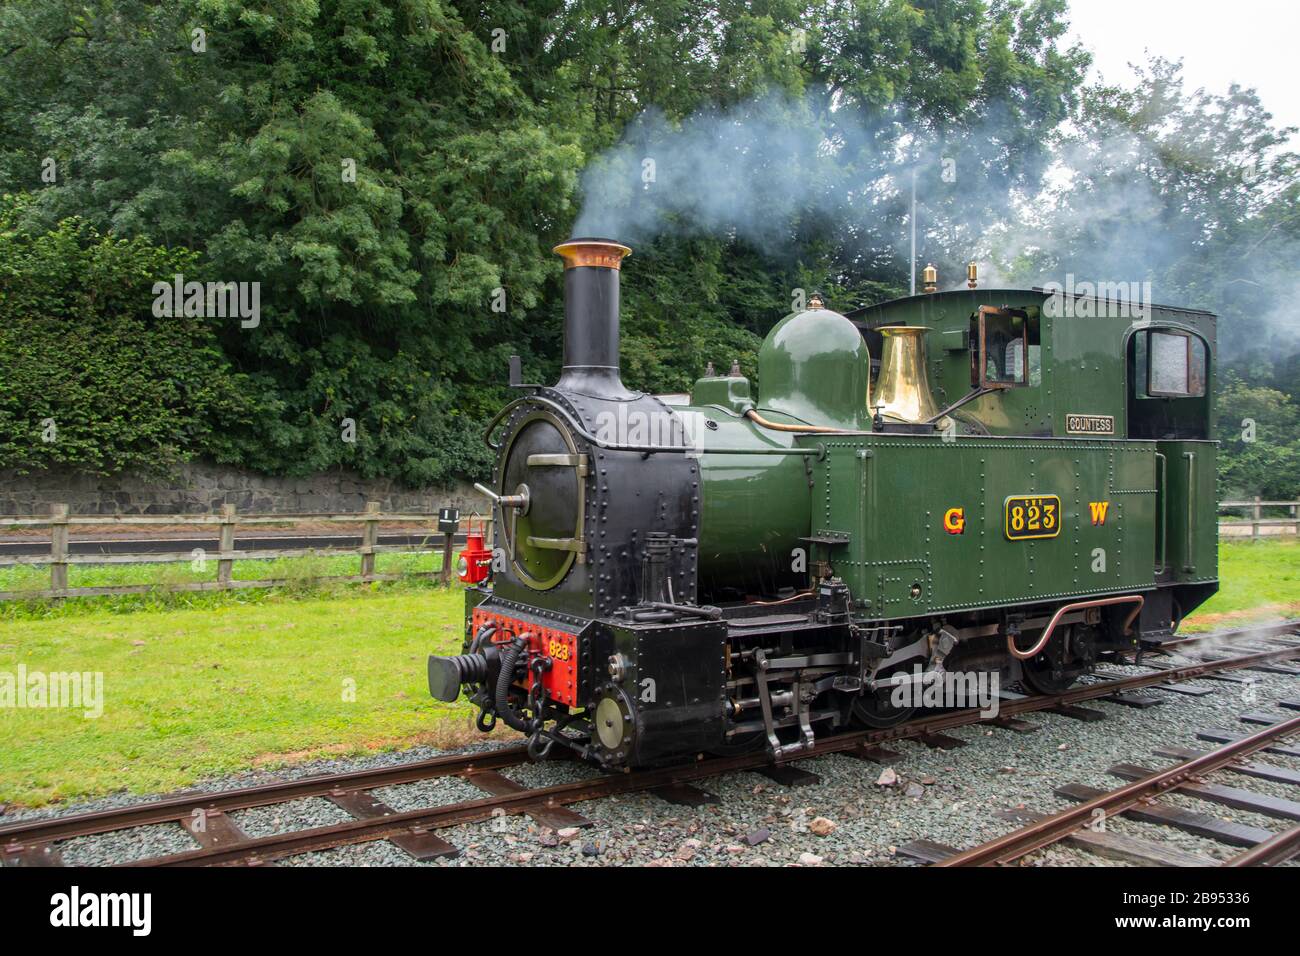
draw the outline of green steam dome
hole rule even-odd
[[[864,341],[857,327],[841,314],[821,307],[815,297],[809,309],[787,316],[771,330],[760,349],[758,362],[759,410],[787,416],[799,423],[855,430],[869,430],[871,415],[869,405],[870,357]]]

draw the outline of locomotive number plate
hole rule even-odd
[[[1005,499],[1005,535],[1010,540],[1038,539],[1056,537],[1060,532],[1060,500],[1057,495],[1042,496],[1011,496]]]

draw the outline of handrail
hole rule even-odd
[[[835,427],[800,424],[788,424],[772,422],[760,415],[756,409],[750,408],[745,413],[745,417],[754,422],[761,427],[778,431],[798,433],[814,433],[853,434],[853,432]]]
[[[1155,456],[1157,460],[1159,473],[1158,483],[1160,515],[1159,563],[1155,573],[1162,574],[1167,570],[1167,508],[1168,504],[1167,483],[1167,458],[1164,454],[1157,452]]]
[[[819,445],[813,448],[779,448],[757,447],[736,448],[716,447],[694,447],[690,445],[629,445],[605,441],[590,433],[568,410],[558,403],[541,395],[534,394],[516,400],[507,406],[493,418],[484,434],[485,443],[494,450],[499,450],[501,446],[491,441],[491,431],[504,417],[505,413],[526,402],[534,402],[549,408],[563,418],[579,437],[591,444],[606,450],[636,452],[646,455],[660,453],[692,455],[697,457],[703,454],[804,456],[824,458],[826,453],[825,445]]]
[[[1194,492],[1195,478],[1195,464],[1196,456],[1194,452],[1184,452],[1183,456],[1188,462],[1186,502],[1187,506],[1184,561],[1183,568],[1184,572],[1194,572],[1196,564],[1193,560],[1194,546],[1194,533],[1196,496]]]

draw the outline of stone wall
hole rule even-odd
[[[363,511],[367,501],[379,501],[383,510],[393,512],[432,512],[447,506],[459,508],[463,514],[486,510],[486,500],[465,481],[443,488],[407,488],[385,480],[363,479],[345,472],[331,472],[304,478],[276,478],[209,464],[189,463],[172,480],[144,479],[130,475],[104,478],[69,472],[52,472],[20,476],[0,471],[0,514],[26,516],[48,514],[51,503],[68,503],[72,515],[123,514],[211,514],[228,502],[242,512],[277,513],[331,512],[350,513]]]

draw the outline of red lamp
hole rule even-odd
[[[457,569],[459,580],[466,584],[478,584],[486,580],[491,574],[492,551],[485,546],[485,535],[481,520],[476,531],[472,518],[467,533],[467,546],[459,555]]]

